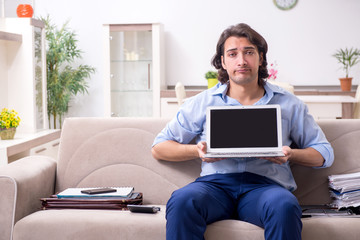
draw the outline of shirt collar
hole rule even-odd
[[[213,93],[211,94],[214,95],[221,95],[222,99],[225,99],[226,94],[228,90],[228,82],[226,83],[218,83],[214,89]]]
[[[259,104],[267,104],[272,98],[275,94],[284,94],[285,92],[285,90],[279,87],[268,82],[266,82],[264,86],[265,92],[265,94],[263,98],[256,103]],[[218,83],[214,89],[212,93],[212,95],[221,95],[221,96],[224,101],[228,90],[228,86],[229,84],[228,82],[226,83]]]
[[[282,88],[276,85],[272,84],[268,82],[266,82],[265,87],[264,85],[265,90],[270,92],[270,91],[274,93],[278,93],[283,94],[285,93],[285,90]]]

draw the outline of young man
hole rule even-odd
[[[333,150],[320,128],[309,114],[306,105],[293,95],[276,86],[269,84],[264,80],[268,77],[266,56],[267,50],[267,44],[264,38],[246,24],[238,24],[225,30],[220,37],[212,63],[219,72],[220,84],[189,99],[183,104],[176,117],[171,121],[167,125],[155,139],[152,150],[153,158],[170,161],[183,161],[199,158],[203,160],[201,176],[192,183],[174,192],[168,202],[166,211],[167,225],[167,240],[186,239],[203,239],[207,224],[224,219],[237,219],[251,223],[264,228],[265,232],[265,239],[279,240],[283,239],[300,240],[302,227],[301,216],[301,210],[297,200],[291,192],[297,188],[290,169],[289,162],[312,167],[330,167],[334,159]],[[216,105],[265,105],[267,104],[277,104],[281,105],[282,119],[283,149],[285,156],[262,159],[258,158],[243,158],[211,159],[203,157],[206,151],[205,135],[206,107]],[[188,144],[194,139],[197,144]],[[296,149],[289,146],[297,146]]]

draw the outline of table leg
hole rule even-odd
[[[353,103],[342,103],[342,118],[345,119],[349,119],[353,118]]]

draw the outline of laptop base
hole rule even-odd
[[[257,152],[241,153],[237,153],[233,152],[235,153],[209,153],[205,154],[204,158],[241,158],[260,157],[281,157],[285,156],[283,152],[266,152],[260,153],[262,152],[256,153]]]

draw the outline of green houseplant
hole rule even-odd
[[[334,56],[342,66],[342,68],[345,72],[345,78],[340,78],[341,87],[342,91],[350,91],[351,89],[352,81],[352,77],[349,77],[349,73],[350,69],[360,61],[360,50],[356,48],[344,48],[346,49],[341,49],[337,50],[335,54],[333,54],[333,58]]]
[[[218,83],[218,72],[214,71],[209,71],[205,73],[205,78],[207,79],[208,83],[208,88],[210,88],[214,86]]]
[[[59,29],[53,24],[52,24],[49,16],[40,19],[45,22],[45,29],[47,45],[46,54],[47,82],[47,109],[49,120],[49,127],[50,125],[51,115],[53,118],[53,128],[55,128],[58,120],[61,129],[62,118],[68,111],[70,98],[80,93],[87,93],[88,86],[86,80],[91,74],[95,72],[95,68],[88,65],[84,65],[74,66],[74,60],[81,58],[82,51],[78,49],[77,44],[76,33],[68,28],[68,21]]]

